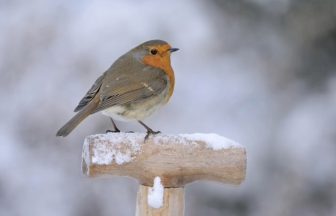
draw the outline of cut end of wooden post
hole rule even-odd
[[[142,185],[153,186],[153,179],[158,175],[161,179],[162,183],[165,188],[172,187],[182,187],[186,184],[198,180],[210,180],[233,184],[239,184],[245,179],[246,163],[246,152],[243,146],[233,141],[215,134],[192,134],[170,135],[161,134],[150,136],[145,142],[144,138],[146,134],[142,133],[108,133],[88,136],[85,141],[83,148],[83,155],[82,169],[83,173],[89,176],[110,175],[129,176],[137,179]]]

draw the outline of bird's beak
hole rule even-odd
[[[177,48],[170,48],[169,50],[170,52],[174,52],[180,50]]]

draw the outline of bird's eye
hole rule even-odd
[[[151,49],[150,51],[152,55],[156,55],[158,52],[158,50],[156,49]]]

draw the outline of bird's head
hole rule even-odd
[[[167,67],[171,68],[170,61],[170,57],[171,53],[176,51],[180,49],[176,48],[172,48],[167,42],[160,40],[151,40],[141,44],[132,50],[135,57],[141,62],[146,65],[162,69],[166,71]]]

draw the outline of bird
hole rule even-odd
[[[145,124],[143,120],[148,117],[169,101],[174,91],[175,81],[175,77],[173,69],[171,65],[171,53],[180,50],[177,48],[172,48],[168,42],[156,39],[147,41],[135,47],[117,59],[95,82],[78,104],[74,111],[77,112],[65,125],[58,130],[56,136],[66,136],[70,133],[87,117],[92,114],[99,112],[109,117],[115,130],[109,130],[105,132],[121,132],[113,120],[126,121],[136,121],[142,125],[147,131],[145,138],[146,140],[150,135],[160,133],[160,131],[155,131]]]

